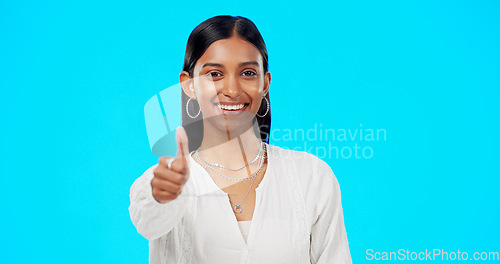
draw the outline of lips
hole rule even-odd
[[[244,110],[249,104],[250,103],[234,102],[230,102],[232,103],[226,102],[223,102],[214,104],[214,105],[223,111],[226,111],[231,112]]]

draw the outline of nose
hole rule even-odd
[[[238,78],[232,75],[227,78],[226,78],[221,91],[224,95],[229,97],[232,98],[237,98],[242,92],[241,86],[239,81]]]

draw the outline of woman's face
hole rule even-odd
[[[268,92],[270,81],[270,72],[264,73],[262,57],[258,49],[251,43],[241,38],[235,36],[228,39],[219,40],[212,43],[195,65],[193,73],[193,78],[189,78],[190,83],[188,87],[192,89],[184,89],[187,95],[198,100],[204,119],[219,130],[229,130],[247,128],[252,125],[252,121],[262,102],[265,103],[264,97]],[[186,80],[190,74],[186,72],[181,72],[181,81]]]

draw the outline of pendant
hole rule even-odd
[[[233,209],[235,213],[241,213],[242,212],[242,208],[238,205],[233,208],[235,209]]]

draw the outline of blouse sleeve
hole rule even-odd
[[[318,191],[318,196],[317,217],[311,228],[311,246],[310,250],[311,258],[311,263],[323,264],[324,263],[333,263],[337,264],[352,263],[347,237],[344,224],[343,212],[341,202],[341,197],[340,188],[337,180],[330,167],[324,161],[320,160],[317,169],[317,173],[315,176],[319,177],[320,181],[317,187]]]
[[[145,172],[142,176],[135,180],[130,190],[130,202],[129,211],[131,219],[138,232],[148,240],[154,240],[170,232],[180,221],[185,211],[185,192],[181,192],[176,199],[166,203],[160,203],[155,200],[152,194],[151,180],[154,178],[153,171],[157,165],[154,165]]]

